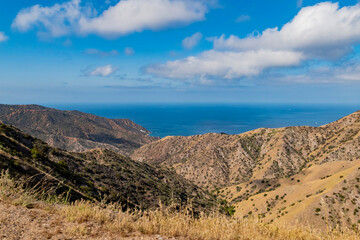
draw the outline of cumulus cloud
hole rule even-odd
[[[93,55],[103,57],[112,56],[116,56],[120,53],[116,50],[107,51],[103,51],[96,49],[88,49],[83,52],[88,55]]]
[[[125,1],[121,1],[116,5],[103,12],[101,15],[95,18],[84,18],[80,20],[80,24],[82,31],[89,33],[95,33],[101,35],[124,35],[135,32],[140,32],[146,29],[156,30],[177,24],[188,24],[195,21],[204,20],[207,8],[203,3],[196,1],[168,0],[154,0],[150,1],[146,0],[127,0]]]
[[[124,50],[124,54],[128,56],[131,56],[135,54],[135,53],[134,49],[130,47],[126,47]]]
[[[58,37],[68,35],[73,32],[78,30],[79,27],[78,24],[79,19],[83,18],[90,14],[89,9],[82,8],[80,5],[81,0],[73,0],[60,4],[56,4],[50,7],[43,7],[39,5],[35,5],[31,7],[23,9],[18,13],[12,24],[12,27],[22,32],[25,32],[37,27],[39,33],[46,33],[50,36],[54,37]]]
[[[88,76],[92,76],[107,77],[113,75],[118,69],[118,68],[111,65],[108,65],[104,66],[98,67],[92,70],[89,71],[84,75]]]
[[[279,30],[277,27],[268,29],[258,35],[254,35],[244,38],[240,38],[233,35],[227,38],[225,36],[215,39],[214,43],[215,49],[229,49],[242,51],[250,49],[254,50],[259,49],[286,50],[301,51],[310,58],[335,59],[342,56],[351,51],[353,44],[360,42],[360,4],[339,9],[338,3],[324,2],[313,6],[302,8],[292,21],[286,24]]]
[[[235,79],[243,77],[251,77],[260,74],[266,69],[277,67],[299,66],[303,61],[316,59],[332,61],[344,56],[352,51],[352,46],[360,42],[360,4],[339,8],[338,3],[325,2],[308,7],[302,8],[295,17],[281,28],[270,28],[257,35],[253,34],[245,38],[241,38],[233,35],[229,37],[222,36],[217,38],[213,38],[214,45],[214,49],[203,53],[180,60],[165,62],[167,63],[148,66],[144,71],[157,76],[176,79],[189,79],[201,81],[204,77],[208,78],[227,79]]]
[[[47,34],[52,37],[59,37],[74,34],[86,35],[91,34],[95,34],[106,37],[117,37],[146,30],[157,30],[178,25],[185,25],[197,21],[205,20],[205,14],[209,11],[205,1],[195,0],[122,0],[113,6],[109,6],[106,10],[99,14],[90,5],[86,6],[81,6],[81,0],[72,0],[61,4],[56,4],[50,7],[45,7],[38,5],[23,9],[18,13],[12,25],[13,28],[23,32],[36,28],[39,34]]]
[[[146,73],[152,74],[166,78],[181,79],[190,79],[197,78],[201,80],[215,78],[220,78],[229,80],[239,78],[246,76],[248,77],[258,75],[265,69],[271,67],[281,67],[298,65],[303,58],[302,53],[287,51],[281,51],[261,50],[241,52],[227,51],[222,51],[209,50],[195,57],[189,57],[182,60],[170,61],[164,64],[158,65],[153,65],[146,68]]]
[[[196,46],[198,45],[201,40],[203,36],[202,33],[198,32],[196,33],[191,36],[185,38],[182,42],[182,44],[183,48],[188,49],[192,49]]]
[[[0,32],[0,42],[3,42],[8,40],[8,38],[5,34],[4,32]]]

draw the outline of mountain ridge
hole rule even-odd
[[[293,222],[298,221],[302,224],[314,226],[325,229],[327,225],[332,228],[337,226],[351,228],[360,222],[360,192],[359,188],[360,172],[360,110],[334,122],[318,127],[301,126],[272,129],[263,128],[236,135],[217,134],[211,133],[186,137],[176,136],[165,138],[143,146],[134,152],[131,156],[134,160],[145,162],[153,165],[169,167],[185,178],[225,199],[235,206],[235,215],[239,217],[257,217],[265,223],[274,222]],[[328,174],[322,170],[328,168]]]
[[[39,105],[0,105],[0,119],[3,123],[13,125],[25,132],[41,139],[55,147],[70,151],[80,152],[96,148],[106,148],[124,155],[129,155],[137,148],[145,144],[153,141],[159,138],[149,136],[150,132],[146,129],[128,119],[109,119],[91,114],[78,111],[67,111],[44,107]]]
[[[235,171],[231,164],[236,164],[233,159],[241,162],[245,169],[236,169],[242,172],[242,176],[226,177],[218,181],[219,183],[239,177],[244,177],[250,173],[257,165],[259,159],[263,160],[262,175],[270,177],[275,174],[275,170],[284,174],[291,174],[299,171],[301,167],[307,164],[311,158],[320,157],[321,161],[337,160],[336,159],[340,153],[339,148],[334,142],[338,143],[345,147],[351,148],[351,145],[346,142],[354,138],[359,139],[360,133],[360,110],[354,113],[329,124],[318,127],[299,126],[295,127],[287,127],[274,129],[266,128],[262,128],[235,135],[231,135],[211,133],[186,137],[180,136],[170,136],[146,145],[135,151],[131,156],[134,160],[143,161],[142,158],[146,157],[146,163],[165,165],[177,169],[180,174],[179,166],[183,165],[197,163],[204,163],[204,153],[208,161],[212,161],[212,164],[217,164],[220,172],[224,172],[224,174],[231,175],[231,171]],[[283,160],[282,165],[291,164],[282,170],[272,161],[267,161],[267,159],[272,159]],[[325,158],[319,149],[324,150],[330,144],[331,151]],[[356,157],[360,157],[360,154],[356,151],[350,151],[349,158]],[[343,131],[344,135],[340,139],[336,138],[336,131]],[[200,186],[216,185],[217,180],[212,183],[203,184],[197,181]],[[193,175],[199,177],[199,173]],[[209,173],[204,170],[203,174]],[[279,153],[274,151],[275,148]]]
[[[129,158],[105,149],[95,149],[81,153],[73,153],[51,147],[42,141],[24,133],[14,127],[0,123],[0,169],[8,171],[15,178],[26,178],[28,186],[37,186],[41,191],[48,192],[52,195],[66,196],[70,200],[85,199],[110,203],[117,203],[125,208],[152,209],[157,208],[161,202],[165,204],[175,203],[181,205],[186,204],[191,200],[196,211],[209,209],[217,203],[215,198],[190,182],[175,173],[163,168],[156,168],[144,163],[134,162]]]

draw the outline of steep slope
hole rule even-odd
[[[312,166],[289,178],[281,178],[276,180],[277,188],[264,188],[264,184],[257,183],[254,181],[225,188],[219,191],[222,196],[232,202],[236,207],[236,216],[245,217],[255,217],[266,223],[277,222],[292,224],[301,223],[316,228],[329,229],[337,227],[344,227],[357,229],[360,222],[360,160],[348,161],[329,162],[319,165]]]
[[[210,189],[220,197],[227,200],[236,207],[235,215],[239,217],[255,217],[266,223],[273,222],[300,223],[325,229],[329,227],[343,227],[352,228],[357,227],[360,221],[360,112],[356,112],[350,115],[330,124],[319,127],[289,127],[277,129],[259,129],[238,135],[209,134],[186,137],[168,137],[153,143],[146,145],[134,152],[132,158],[139,161],[173,168],[178,173],[196,184]]]
[[[9,170],[12,175],[27,179],[30,185],[36,186],[44,191],[66,196],[71,200],[80,199],[92,199],[105,202],[113,202],[120,203],[124,208],[131,207],[143,209],[154,208],[158,206],[160,200],[164,203],[173,202],[186,205],[190,199],[195,209],[206,209],[215,204],[215,199],[193,184],[173,172],[163,169],[157,169],[146,164],[135,162],[126,157],[121,156],[108,150],[93,150],[83,153],[71,153],[51,147],[45,143],[21,132],[17,129],[4,124],[0,124],[0,169]]]
[[[260,129],[237,135],[216,134],[212,133],[187,137],[167,137],[155,142],[146,145],[135,151],[131,156],[135,160],[152,164],[174,168],[176,172],[200,186],[212,188],[216,188],[246,182],[252,179],[275,179],[296,174],[310,164],[322,164],[326,162],[345,160],[349,161],[360,159],[360,112],[357,112],[330,124],[319,127],[290,127],[275,129]]]
[[[34,136],[48,143],[49,145],[69,151],[80,152],[96,148],[105,148],[126,155],[130,154],[134,149],[158,139],[154,137],[149,136],[149,131],[129,120],[125,119],[108,119],[89,114],[84,113],[77,111],[63,111],[55,109],[42,107],[37,105],[0,105],[0,119],[3,123],[13,125],[25,132]]]

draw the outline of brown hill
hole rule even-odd
[[[348,116],[330,124],[319,127],[290,127],[275,129],[260,129],[237,135],[215,134],[209,134],[186,137],[168,137],[144,146],[134,152],[131,157],[137,161],[173,168],[178,173],[196,184],[213,190],[224,198],[229,200],[237,206],[236,214],[244,216],[258,215],[269,221],[283,219],[289,220],[285,216],[291,216],[303,222],[315,223],[324,227],[331,215],[333,220],[332,226],[336,225],[337,221],[348,226],[357,223],[359,217],[360,201],[356,200],[360,197],[356,187],[359,176],[357,170],[360,158],[360,112],[356,112]],[[293,204],[298,206],[293,208],[287,205]],[[333,209],[325,210],[326,206]],[[291,202],[286,199],[291,197]]]
[[[167,137],[144,146],[134,152],[131,157],[137,161],[166,166],[174,168],[178,173],[191,180],[198,185],[208,187],[220,187],[245,182],[253,178],[272,179],[294,175],[311,163],[320,164],[331,161],[360,159],[359,145],[360,133],[360,111],[330,124],[320,127],[290,127],[275,129],[260,129],[237,135],[216,134],[212,133],[187,137]]]
[[[154,137],[149,136],[149,131],[142,127],[127,119],[108,119],[77,111],[65,111],[34,105],[0,105],[0,121],[6,124],[12,125],[20,129],[26,133],[34,136],[46,142],[51,146],[63,149],[68,151],[79,152],[97,148],[105,148],[128,156],[134,149],[158,139]]]
[[[294,175],[289,178],[280,178],[271,184],[277,186],[272,188],[267,188],[260,184],[253,181],[220,189],[220,193],[226,199],[232,202],[236,207],[236,216],[243,217],[251,217],[260,218],[262,222],[269,223],[273,222],[291,224],[295,224],[300,223],[313,228],[332,229],[337,227],[342,228],[358,229],[360,221],[360,160],[349,161],[327,162],[320,165],[313,165]]]
[[[191,199],[195,209],[207,209],[215,205],[215,198],[209,195],[198,187],[173,172],[161,168],[157,169],[144,163],[135,162],[130,159],[107,150],[93,150],[82,153],[71,153],[51,147],[42,141],[22,133],[18,129],[4,124],[0,124],[0,170],[7,170],[17,178],[26,178],[30,186],[35,186],[45,192],[58,195],[66,195],[70,200],[83,199],[90,199],[105,202],[114,202],[126,207],[145,209],[154,208],[158,206],[160,200],[167,204],[174,202],[180,204],[187,204]]]

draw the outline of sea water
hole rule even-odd
[[[360,109],[360,105],[337,105],[323,104],[319,105],[299,104],[70,104],[64,105],[56,104],[46,106],[66,110],[77,110],[108,118],[116,119],[121,118],[129,119],[141,125],[150,131],[152,136],[157,136],[161,137],[170,136],[185,136],[209,133],[212,132],[216,133],[237,134],[259,128],[274,128],[290,126],[320,126],[336,120]]]

